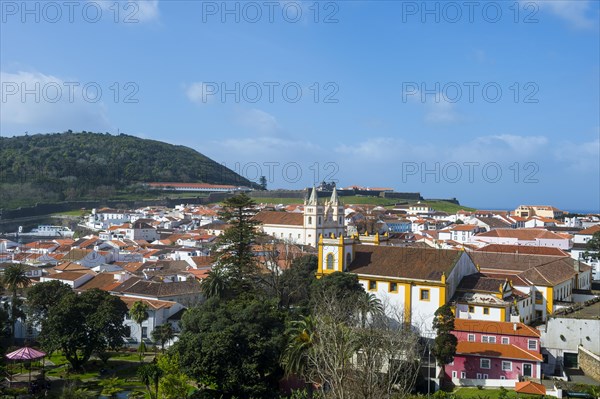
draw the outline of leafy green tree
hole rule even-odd
[[[596,261],[600,260],[600,231],[597,231],[587,243],[586,250],[583,255],[584,258],[589,260]]]
[[[445,366],[453,361],[456,351],[457,344],[458,342],[456,336],[452,334],[454,327],[454,315],[450,306],[446,304],[436,310],[433,321],[433,328],[436,332],[436,336],[431,350],[437,361],[442,366],[442,375],[445,375]]]
[[[58,304],[63,297],[72,291],[71,286],[56,280],[46,282],[42,282],[34,285],[27,290],[27,312],[30,319],[36,322],[41,323],[47,316],[50,309]]]
[[[188,393],[190,386],[188,383],[189,379],[181,370],[178,353],[175,353],[171,355],[162,355],[158,358],[157,365],[161,369],[163,377],[161,379],[159,383],[161,395],[162,399],[184,399],[188,397]]]
[[[152,332],[152,338],[155,342],[159,342],[161,346],[161,351],[164,352],[164,347],[165,343],[173,339],[175,335],[175,331],[170,323],[166,323],[156,327]]]
[[[267,180],[265,176],[261,176],[259,179],[259,186],[262,191],[267,190]]]
[[[140,360],[142,362],[146,346],[142,334],[142,323],[147,320],[148,320],[149,316],[148,311],[149,307],[145,302],[141,301],[135,301],[129,311],[131,319],[138,325],[140,333],[140,343],[139,348],[140,356]]]
[[[268,397],[277,391],[277,384],[282,373],[279,363],[280,356],[284,345],[284,315],[279,309],[275,300],[268,300],[242,295],[224,302],[213,297],[198,307],[189,309],[183,316],[181,337],[172,349],[180,355],[180,363],[184,372],[204,385],[213,386],[225,397]]]
[[[107,349],[117,349],[123,345],[126,334],[126,328],[123,323],[127,310],[127,306],[121,299],[98,289],[92,289],[79,294],[72,292],[67,293],[57,304],[49,309],[47,317],[42,325],[41,339],[44,348],[49,351],[61,350],[74,369],[79,371],[93,353],[103,351]]]
[[[5,268],[4,274],[2,278],[2,282],[7,289],[12,293],[10,316],[11,337],[14,341],[15,325],[17,319],[25,316],[20,307],[21,302],[18,297],[18,290],[26,288],[30,285],[31,281],[26,275],[26,271],[24,265],[20,264],[12,264]]]
[[[318,267],[318,258],[313,255],[306,255],[293,260],[291,266],[283,271],[281,275],[281,284],[283,288],[283,294],[281,300],[283,307],[288,309],[292,306],[306,315],[310,302],[310,288],[312,284],[316,279],[315,274]]]
[[[151,399],[158,399],[159,389],[159,381],[163,374],[162,370],[155,362],[150,363],[146,364],[140,366],[137,371],[137,375],[145,386]]]

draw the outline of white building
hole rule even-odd
[[[490,244],[515,245],[521,245],[554,247],[566,250],[570,249],[572,245],[571,239],[565,236],[561,235],[542,229],[535,229],[496,229],[476,235],[473,239]]]
[[[573,246],[570,252],[573,259],[580,260],[584,262],[592,267],[592,280],[600,280],[600,260],[593,260],[584,258],[584,254],[587,249],[587,245],[588,241],[592,238],[595,233],[600,232],[600,225],[596,225],[580,231],[574,234],[573,242]]]
[[[364,245],[352,238],[340,236],[336,238],[322,238],[319,243],[319,260],[317,276],[321,276],[338,271],[356,274],[367,292],[372,293],[395,314],[399,313],[425,336],[431,336],[434,313],[441,306],[449,302],[463,277],[478,272],[468,253],[462,251],[377,245]]]
[[[313,188],[309,199],[304,202],[304,213],[273,211],[261,211],[253,219],[262,223],[260,227],[263,232],[276,238],[297,244],[317,246],[319,235],[329,236],[333,235],[338,236],[345,233],[345,222],[344,209],[343,205],[339,199],[335,187],[330,198],[323,204],[318,200],[316,188]]]

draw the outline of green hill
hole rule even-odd
[[[8,208],[42,202],[100,198],[124,198],[130,195],[143,195],[146,189],[140,182],[202,182],[214,184],[230,184],[256,187],[256,185],[227,168],[191,148],[121,134],[117,136],[87,132],[75,133],[70,131],[62,134],[41,134],[11,137],[0,137],[0,208]]]

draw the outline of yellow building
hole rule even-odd
[[[335,272],[347,272],[355,274],[367,292],[371,292],[385,304],[396,314],[402,314],[405,321],[420,329],[422,335],[431,336],[433,315],[438,308],[447,303],[454,294],[462,277],[478,272],[468,255],[463,251],[377,245],[378,236],[374,236],[371,245],[361,244],[357,238],[331,236],[327,238],[320,237],[318,245],[318,277]]]
[[[563,216],[564,212],[561,210],[552,206],[526,205],[520,205],[513,213],[513,215],[525,218],[536,216],[553,219],[559,218]]]

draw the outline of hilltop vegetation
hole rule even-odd
[[[75,133],[70,131],[59,134],[41,134],[10,137],[0,137],[0,208],[7,208],[39,202],[51,202],[82,199],[109,199],[129,194],[144,194],[145,188],[139,183],[150,182],[200,182],[251,186],[255,185],[234,172],[193,149],[152,140],[143,139],[123,134],[117,136],[87,132]]]

